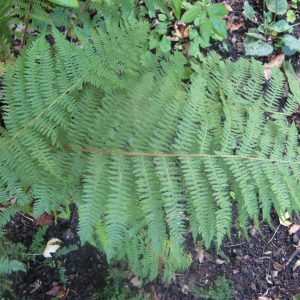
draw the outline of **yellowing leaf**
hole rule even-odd
[[[79,5],[78,0],[47,0],[50,2],[57,5],[67,7],[74,8],[79,7]]]
[[[293,267],[293,271],[295,271],[300,265],[300,260],[298,259],[295,263]]]
[[[48,241],[44,251],[43,254],[44,257],[46,258],[50,258],[52,257],[51,253],[55,253],[61,246],[62,242],[61,240],[57,238],[53,238]]]
[[[288,212],[287,212],[283,215],[279,216],[279,218],[280,224],[286,227],[288,227],[293,223],[289,221],[288,222],[289,217],[290,217]]]

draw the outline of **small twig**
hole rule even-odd
[[[30,19],[30,11],[32,4],[33,0],[30,0],[28,5],[28,9],[26,17],[25,24],[24,32],[21,44],[21,49],[23,49],[26,43],[27,37],[27,32],[29,27]]]
[[[169,284],[163,296],[162,300],[164,300],[168,291],[169,288]]]
[[[76,24],[77,26],[77,24],[84,13],[88,8],[88,7],[92,1],[93,0],[87,0],[85,4],[82,8],[78,15],[76,17],[74,21],[69,28],[66,33],[66,36],[68,36],[73,29]]]
[[[293,259],[297,256],[300,251],[300,247],[296,249],[289,259],[286,264],[286,267],[291,263]]]
[[[273,235],[269,241],[267,243],[269,244],[274,238],[280,226],[279,224],[275,231]]]
[[[245,242],[241,242],[243,243],[239,243],[234,245],[225,245],[224,248],[230,248],[239,246],[245,244]]]
[[[22,213],[18,211],[17,213],[28,220],[32,222],[34,222],[34,220],[33,219],[28,217]]]
[[[33,253],[22,253],[23,255],[32,256],[40,256],[44,254],[42,253],[35,253],[37,254]]]
[[[77,296],[79,296],[77,292],[76,291],[72,289],[67,289],[72,292]]]

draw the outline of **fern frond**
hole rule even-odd
[[[0,274],[9,274],[13,272],[20,271],[24,271],[25,269],[25,268],[24,264],[19,261],[15,260],[12,260],[2,256],[0,256]]]
[[[187,232],[191,229],[194,240],[200,235],[207,247],[214,243],[219,247],[234,223],[246,232],[249,220],[259,224],[260,216],[270,222],[270,212],[273,206],[279,215],[299,209],[300,154],[297,127],[286,120],[286,114],[278,111],[285,84],[283,74],[278,69],[272,72],[273,76],[267,84],[264,79],[262,63],[252,60],[224,61],[215,53],[210,54],[205,62],[198,67],[189,84],[185,84],[186,75],[185,60],[181,54],[169,55],[152,54],[147,51],[148,25],[135,21],[118,24],[105,19],[96,30],[83,30],[76,28],[75,33],[78,39],[76,45],[66,40],[61,33],[53,29],[54,44],[50,46],[43,35],[26,48],[14,67],[6,73],[4,99],[6,130],[1,138],[0,155],[1,197],[16,196],[17,200],[12,210],[32,202],[35,216],[75,201],[79,208],[79,233],[82,243],[88,241],[105,252],[109,260],[127,259],[132,271],[143,279],[152,280],[162,272],[165,279],[170,279],[172,272],[186,268],[190,262],[184,248]],[[294,85],[292,96],[288,97],[283,109],[289,113],[295,106],[297,92]],[[232,210],[237,207],[237,221],[232,223]]]

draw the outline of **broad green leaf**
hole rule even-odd
[[[202,48],[204,44],[206,47],[209,46],[210,39],[212,34],[213,34],[213,28],[211,23],[207,16],[205,16],[201,21],[200,25],[199,26],[199,30],[201,37],[202,38],[204,43],[202,43],[203,45],[200,44],[200,45]]]
[[[255,12],[252,6],[250,5],[248,1],[245,1],[244,4],[244,12],[246,17],[251,21],[255,23],[257,23],[257,21],[255,19]]]
[[[157,32],[153,31],[151,33],[150,31],[149,47],[150,50],[157,48],[159,44],[159,34]]]
[[[296,15],[294,11],[292,10],[288,10],[286,15],[287,19],[288,22],[293,23],[296,21]]]
[[[286,20],[280,20],[275,23],[270,25],[269,28],[271,30],[279,33],[291,30],[294,28],[290,25],[288,23]]]
[[[287,77],[289,86],[291,91],[298,91],[299,89],[298,77],[297,76],[292,65],[289,61],[285,61],[284,64],[284,70]]]
[[[210,45],[211,44],[206,41],[200,36],[198,39],[198,45],[202,48],[206,48],[210,46]]]
[[[202,9],[199,5],[195,5],[191,7],[183,14],[183,15],[181,19],[182,22],[185,23],[189,23],[193,22],[196,18],[197,17],[201,14]]]
[[[266,13],[265,13],[264,17],[265,17],[267,22],[270,23],[272,22],[273,18],[273,13],[269,11]]]
[[[291,49],[291,50],[300,51],[300,40],[299,40],[293,36],[288,34],[287,34],[285,35],[284,35],[282,39],[283,43]]]
[[[250,56],[266,56],[270,55],[273,51],[273,46],[264,41],[255,39],[251,37],[246,37],[244,41],[245,53]]]
[[[293,296],[293,300],[300,300],[300,294],[295,295]]]
[[[210,15],[210,19],[209,19],[214,31],[221,37],[224,39],[227,38],[227,28],[226,21],[217,17],[211,17]]]
[[[200,53],[198,39],[197,41],[195,40],[196,41],[192,41],[190,42],[189,51],[189,55],[196,57],[198,57],[199,53]]]
[[[155,31],[159,33],[161,35],[165,34],[167,32],[168,28],[168,27],[167,23],[164,23],[162,22],[160,23],[156,26]]]
[[[159,43],[160,50],[164,53],[166,53],[170,51],[171,49],[171,42],[167,37],[165,34]]]
[[[74,8],[79,7],[79,5],[78,0],[47,0],[52,3],[60,6]]]
[[[144,2],[148,10],[148,15],[149,13],[150,18],[154,18],[156,14],[156,5],[155,1],[149,0],[145,0]]]
[[[291,56],[293,55],[298,51],[290,49],[288,46],[284,45],[283,44],[282,49],[283,53],[287,56]]]
[[[216,16],[223,17],[228,14],[228,11],[226,7],[222,4],[212,4],[208,6],[207,11],[210,17],[211,16]]]
[[[264,36],[258,33],[254,32],[249,32],[245,34],[249,37],[251,37],[259,40],[260,39],[264,39]]]
[[[287,11],[287,1],[285,0],[265,0],[266,5],[269,11],[270,11],[278,15],[282,15],[286,13]]]
[[[175,15],[177,19],[180,19],[181,13],[181,8],[182,0],[171,0],[171,2],[170,0],[171,6]]]
[[[158,14],[158,18],[160,22],[164,22],[167,21],[167,16],[164,14]]]

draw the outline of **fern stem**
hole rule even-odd
[[[82,148],[69,146],[65,146],[64,149],[65,150],[77,151],[91,153],[96,153],[102,155],[115,155],[134,156],[157,157],[181,157],[186,158],[184,157],[193,158],[201,157],[208,158],[223,158],[240,159],[244,159],[254,161],[272,162],[300,165],[300,162],[293,161],[289,160],[278,160],[259,157],[253,157],[245,155],[218,154],[194,153],[190,154],[184,153],[169,153],[147,152],[121,152],[108,150],[104,150],[93,148]],[[48,146],[54,147],[52,144]]]
[[[27,12],[26,16],[24,32],[21,44],[21,49],[23,49],[26,43],[27,37],[27,32],[29,27],[30,19],[30,11],[32,4],[33,0],[30,0],[29,3]]]
[[[291,115],[289,114],[287,114],[283,112],[278,112],[269,110],[265,112],[267,113],[281,115],[287,116],[287,117]],[[216,105],[218,106],[212,106],[208,107],[208,109],[215,110],[221,110],[225,108],[221,105]],[[230,110],[233,111],[243,111],[240,109],[238,109],[234,106],[230,107]]]

